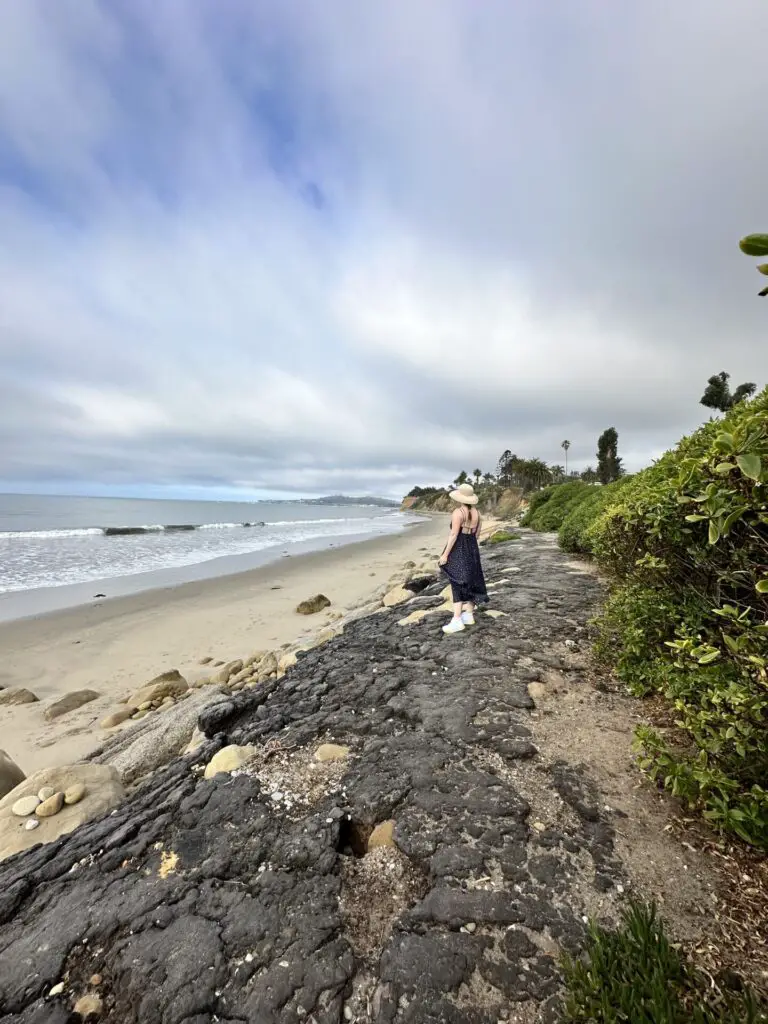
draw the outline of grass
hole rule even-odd
[[[591,924],[585,955],[577,960],[566,956],[562,963],[567,990],[562,1004],[560,1020],[565,1024],[763,1024],[768,1021],[766,1009],[748,990],[722,992],[691,965],[668,939],[654,906],[633,902],[624,910],[620,927],[613,932]]]

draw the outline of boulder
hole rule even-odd
[[[0,860],[40,843],[49,843],[72,831],[85,822],[105,814],[119,805],[126,795],[117,773],[112,767],[81,763],[71,766],[43,769],[28,778],[0,801]],[[38,817],[39,827],[29,830],[19,827],[19,818],[12,810],[24,797],[38,800],[37,793],[45,787],[53,787],[58,797],[78,784],[82,784],[87,792],[77,804],[69,806],[65,804],[57,813],[47,817]],[[29,813],[33,814],[43,806],[38,802]]]
[[[88,757],[90,762],[114,766],[125,783],[130,783],[165,765],[184,751],[191,738],[197,723],[198,716],[202,708],[226,698],[219,689],[194,690],[188,698],[169,708],[161,715],[150,714],[128,728],[110,736],[101,748]]]
[[[48,706],[44,711],[45,720],[52,721],[98,698],[101,695],[96,691],[85,689],[83,690],[71,691]]]
[[[206,766],[204,774],[204,779],[211,779],[222,773],[229,773],[243,766],[255,753],[255,747],[245,746],[229,745],[218,751]]]
[[[135,710],[146,702],[160,701],[167,696],[179,696],[189,689],[186,679],[176,670],[171,670],[158,676],[133,694],[125,704]]]
[[[228,663],[212,677],[214,683],[225,684],[229,682],[230,678],[240,672],[243,668],[243,661],[239,659]]]
[[[5,705],[18,705],[36,702],[40,699],[35,694],[24,688],[16,687],[3,690],[0,690],[0,706]]]
[[[315,752],[315,760],[319,762],[325,762],[342,760],[349,756],[350,751],[349,747],[330,743],[319,746]]]
[[[321,611],[331,605],[331,601],[323,594],[319,594],[300,603],[296,608],[296,613],[304,615],[310,615]]]
[[[4,750],[0,750],[0,799],[17,786],[24,781],[25,777],[24,773],[15,763]]]

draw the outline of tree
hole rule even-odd
[[[768,256],[768,234],[753,234],[747,236],[740,241],[739,245],[742,252],[750,256],[759,257]],[[756,268],[761,274],[768,275],[768,263],[758,264]],[[764,287],[758,294],[760,296],[768,296],[768,287]]]
[[[623,473],[621,461],[618,455],[618,435],[616,429],[612,427],[604,431],[598,441],[597,460],[598,458],[597,474],[599,481],[603,484],[608,484],[618,479]]]
[[[744,400],[752,396],[756,390],[756,384],[751,382],[741,384],[732,394],[729,385],[730,375],[723,370],[719,373],[709,378],[707,387],[700,401],[703,406],[725,413]]]
[[[510,476],[510,470],[511,464],[518,458],[510,450],[506,450],[501,456],[497,468],[497,474],[499,481],[503,486],[507,486],[511,483]]]
[[[493,474],[487,471],[483,476],[483,482],[487,485],[491,484],[495,482],[495,478]]]
[[[541,459],[532,459],[525,462],[523,471],[525,475],[526,481],[530,488],[539,489],[547,484],[551,482],[552,475],[548,466]]]
[[[482,475],[482,470],[477,468],[473,470],[473,475],[475,479],[475,487],[479,486]]]
[[[568,452],[571,446],[571,442],[568,440],[564,440],[561,445],[561,446],[565,452],[565,475],[568,476]]]
[[[562,465],[554,465],[550,467],[550,471],[553,481],[558,483],[562,481],[566,478],[566,471]]]
[[[462,470],[453,482],[456,488],[460,486],[468,481],[468,474]]]
[[[580,473],[580,479],[589,484],[598,482],[598,474],[593,467],[589,467]]]

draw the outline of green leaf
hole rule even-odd
[[[685,521],[692,522],[697,522],[705,520],[709,517],[699,514],[690,514],[685,517]]]
[[[737,509],[730,513],[723,524],[723,534],[727,534],[732,526],[739,520],[748,509],[746,506]]]
[[[720,538],[721,532],[720,525],[714,520],[710,520],[709,525],[708,537],[710,545],[715,545]]]
[[[757,592],[763,594],[768,593],[768,577],[765,577],[760,580],[756,584],[755,588]]]
[[[728,462],[721,462],[715,467],[714,472],[720,475],[726,475],[736,468],[735,464]]]
[[[722,432],[716,436],[714,444],[718,450],[732,453],[734,449],[734,439],[732,434],[726,432]]]
[[[750,256],[764,256],[768,255],[768,234],[760,233],[755,233],[742,238],[738,244],[742,252]]]
[[[764,264],[757,265],[757,270],[762,274],[768,276],[768,263]]]
[[[737,456],[737,463],[743,475],[755,481],[759,481],[760,479],[762,465],[760,456],[753,453]]]
[[[715,649],[704,655],[698,659],[698,663],[703,665],[712,663],[720,657],[720,651]]]

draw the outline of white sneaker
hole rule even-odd
[[[461,618],[458,619],[454,618],[447,625],[443,626],[443,631],[446,635],[465,630],[465,626]]]
[[[475,625],[475,621],[474,616],[472,612],[463,612],[461,616],[461,620],[464,625],[467,626]]]

